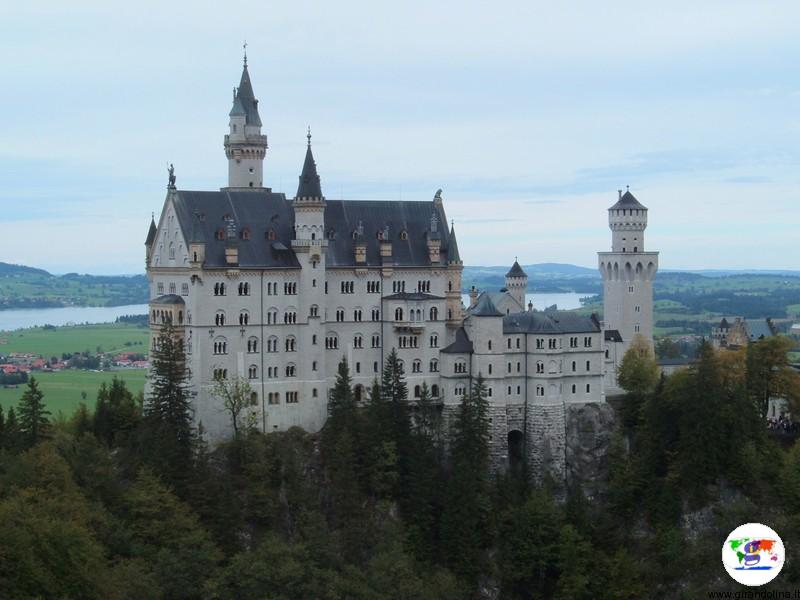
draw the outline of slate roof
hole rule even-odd
[[[524,271],[519,264],[517,260],[515,260],[510,270],[506,273],[505,277],[527,277],[527,275]]]
[[[386,300],[409,300],[413,301],[428,300],[442,300],[444,297],[422,292],[401,292],[382,297]]]
[[[239,236],[245,227],[250,228],[250,240],[238,240],[239,267],[282,268],[299,268],[299,264],[293,252],[288,249],[293,235],[294,219],[290,204],[283,195],[266,191],[255,192],[226,190],[218,191],[181,191],[174,193],[174,205],[185,239],[198,238],[205,242],[205,267],[226,267],[225,252],[227,234],[223,234],[223,239],[217,239],[217,231],[227,229],[226,216],[233,218]],[[275,232],[275,241],[267,239],[266,233],[271,229]],[[274,242],[282,242],[284,250]]]
[[[186,240],[199,239],[206,243],[205,266],[209,268],[224,268],[226,239],[218,240],[215,232],[227,229],[226,216],[233,219],[236,226],[239,268],[300,268],[291,246],[294,232],[294,213],[291,201],[282,194],[266,190],[250,191],[225,189],[220,191],[175,191],[173,197],[176,213]],[[377,233],[389,227],[395,266],[430,266],[426,237],[432,213],[437,211],[439,223],[445,220],[444,209],[432,201],[375,201],[327,200],[324,215],[326,236],[328,245],[326,259],[328,267],[356,267],[354,244],[366,244],[367,266],[375,267],[382,264]],[[451,238],[449,233],[442,232],[441,263],[446,265]],[[352,236],[361,224],[364,236],[356,242]],[[243,228],[250,229],[250,240],[240,239]],[[266,234],[272,228],[276,240],[268,240]],[[406,231],[407,239],[401,239],[401,231]]]
[[[726,318],[724,317],[723,317],[719,325],[719,328],[722,329],[729,329],[729,324]]]
[[[309,135],[309,141],[303,167],[302,172],[299,178],[299,183],[296,195],[297,198],[323,198],[321,188],[320,179],[313,156],[310,143],[310,133]]]
[[[618,342],[623,342],[621,335],[618,330],[614,329],[604,330],[604,337],[605,341]]]
[[[455,341],[446,347],[442,349],[442,353],[452,354],[473,353],[473,342],[471,342],[464,328],[460,327],[456,331]]]
[[[326,236],[332,228],[336,235],[332,241],[328,235],[327,267],[355,267],[354,247],[355,243],[366,244],[367,266],[377,266],[382,264],[377,233],[389,226],[389,238],[392,242],[393,259],[395,266],[430,266],[426,235],[429,230],[431,213],[437,211],[440,223],[445,220],[444,209],[431,201],[380,201],[326,200],[325,217]],[[440,257],[441,264],[448,263],[448,250],[451,239],[449,235],[443,235]],[[353,239],[353,232],[357,230],[360,224],[365,235],[357,241]],[[400,235],[403,230],[407,233],[407,239],[403,240]]]
[[[461,262],[460,255],[459,253],[453,224],[451,224],[450,235],[450,244],[448,250],[448,262]]]
[[[258,111],[258,101],[255,97],[246,63],[243,68],[242,74],[233,107],[230,114],[232,115],[237,108],[237,101],[245,112],[246,118],[246,124],[261,127],[262,123]]]
[[[639,202],[628,190],[619,199],[609,210],[628,208],[639,209],[646,209],[646,207]]]
[[[763,338],[771,337],[776,334],[776,333],[768,319],[756,319],[758,320],[747,321],[747,329],[750,340],[753,341]]]
[[[166,295],[159,296],[149,302],[151,303],[162,304],[177,304],[181,305],[185,303],[184,299],[180,296],[175,294],[168,294]]]
[[[156,225],[153,218],[151,218],[151,222],[145,243],[146,246],[151,246],[155,240],[157,234],[157,230]]]
[[[469,312],[469,316],[488,317],[499,317],[504,316],[496,307],[489,294],[483,293],[479,298],[476,304]]]
[[[596,318],[583,316],[567,311],[528,311],[505,316],[503,320],[503,334],[534,333],[558,334],[565,333],[595,333],[600,331],[599,323]]]

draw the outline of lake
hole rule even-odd
[[[0,331],[5,331],[47,325],[61,326],[63,325],[91,323],[89,324],[114,322],[117,317],[128,315],[143,315],[148,313],[148,304],[143,304],[110,307],[71,307],[28,309],[13,309],[0,311]]]
[[[59,326],[71,324],[90,324],[114,322],[117,317],[127,315],[142,315],[148,313],[148,306],[143,304],[112,307],[74,307],[27,309],[14,309],[0,311],[0,331],[5,331],[38,326],[49,325]],[[569,310],[581,307],[580,299],[592,295],[588,293],[552,293],[526,294],[526,302],[533,302],[534,308],[541,310],[555,304],[562,310]],[[463,294],[462,299],[466,307],[470,304],[468,294]]]
[[[542,310],[555,304],[559,310],[570,310],[582,307],[580,300],[583,298],[590,297],[594,294],[588,293],[580,293],[570,292],[568,293],[532,293],[526,294],[526,309],[528,302],[532,302],[535,309]],[[469,306],[469,294],[462,294],[462,300],[465,306]]]

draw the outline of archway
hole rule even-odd
[[[507,435],[509,471],[512,472],[520,472],[524,466],[524,436],[522,432],[518,430],[510,430]]]

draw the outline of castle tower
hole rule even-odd
[[[658,252],[645,252],[644,233],[647,226],[648,209],[644,206],[628,191],[623,194],[620,189],[618,201],[609,209],[609,226],[612,232],[612,252],[598,252],[600,271],[604,281],[604,327],[606,331],[606,340],[621,338],[621,346],[616,353],[614,363],[618,365],[635,336],[640,336],[652,346],[653,342],[653,283],[658,267]]]
[[[446,294],[447,318],[447,326],[452,329],[458,328],[462,325],[463,317],[461,294],[463,265],[458,248],[456,236],[454,229],[454,225],[451,221],[451,226],[448,239],[447,260],[447,267],[448,289]]]
[[[258,110],[258,100],[255,98],[247,66],[247,57],[245,52],[242,74],[239,87],[234,90],[233,105],[229,115],[229,132],[224,138],[225,152],[229,162],[228,188],[263,189],[263,162],[267,148],[267,136],[260,133],[262,124]]]
[[[325,390],[326,357],[324,344],[313,341],[323,339],[325,334],[326,252],[328,241],[324,233],[324,216],[326,204],[311,147],[310,128],[307,135],[307,148],[296,194],[292,203],[295,227],[294,238],[290,243],[300,265],[298,291],[296,298],[299,322],[308,324],[296,332],[303,337],[300,342],[305,354],[305,360],[297,376],[301,381],[301,397],[308,398],[311,402],[327,404],[327,394]],[[312,390],[322,388],[322,392],[317,396]],[[326,414],[327,409],[319,411],[315,408],[316,414]]]
[[[521,267],[516,259],[511,268],[505,275],[505,286],[509,294],[519,305],[519,311],[525,311],[525,296],[527,289],[528,279],[527,275]]]

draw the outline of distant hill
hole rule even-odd
[[[146,303],[148,299],[148,285],[146,275],[124,276],[100,276],[72,273],[60,276],[56,276],[42,269],[0,262],[0,309],[25,308],[46,308],[70,306],[116,306]]]
[[[0,262],[0,277],[16,276],[21,275],[39,275],[50,276],[50,273],[42,269],[35,268],[21,265]]]

